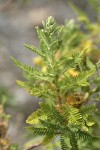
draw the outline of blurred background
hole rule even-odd
[[[77,20],[77,16],[75,12],[72,8],[69,2],[71,2],[78,7],[87,14],[91,21],[91,22],[95,22],[97,18],[97,12],[93,9],[88,0],[33,0],[0,0],[0,94],[1,92],[0,100],[4,98],[5,104],[5,112],[12,115],[11,116],[8,130],[8,134],[10,135],[12,143],[18,143],[20,147],[22,145],[26,142],[25,131],[26,130],[22,127],[26,126],[25,121],[30,114],[38,107],[38,102],[37,98],[35,98],[29,95],[29,93],[17,85],[16,82],[17,79],[22,79],[22,74],[21,70],[16,67],[12,62],[10,59],[10,56],[14,56],[17,59],[28,64],[33,65],[32,61],[33,59],[36,55],[30,51],[27,50],[23,45],[26,43],[31,45],[32,44],[38,47],[39,47],[39,42],[36,31],[35,32],[35,27],[38,26],[42,27],[42,23],[41,25],[42,20],[46,20],[49,16],[53,16],[58,23],[60,24],[64,24],[65,20],[73,19]]]

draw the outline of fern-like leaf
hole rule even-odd
[[[64,150],[68,150],[69,149],[65,141],[65,137],[62,135],[60,135],[60,139],[61,149]]]
[[[25,47],[34,52],[41,56],[44,60],[45,59],[45,55],[43,54],[41,50],[39,50],[35,47],[32,45],[24,44]]]
[[[70,138],[71,150],[79,150],[76,137],[74,133],[70,133]]]
[[[89,133],[85,131],[79,130],[76,132],[76,136],[78,139],[82,139],[86,141],[90,141],[94,139],[97,139],[97,137],[94,137]]]
[[[78,109],[76,108],[70,107],[69,111],[69,115],[68,118],[69,123],[74,124],[82,124],[83,121],[82,116]]]
[[[41,118],[42,120],[42,121],[48,118],[47,117],[44,113],[43,115],[41,109],[37,109],[37,111],[32,113],[28,118],[27,117],[26,123],[33,125],[35,124],[39,124],[40,120]]]
[[[35,70],[34,71],[33,67],[27,65],[22,63],[14,58],[15,57],[11,57],[11,58],[14,63],[15,65],[16,63],[16,67],[17,66],[24,71],[25,71],[31,75],[33,75],[33,73]]]
[[[47,120],[45,120],[39,119],[42,125],[50,129],[54,129],[53,130],[58,132],[59,134],[60,126],[56,124],[52,124],[49,119],[49,121]]]
[[[46,72],[47,73],[43,72],[38,71],[40,70],[34,69],[33,68],[33,67],[27,65],[22,63],[14,58],[12,56],[11,58],[14,63],[15,64],[21,69],[26,72],[30,74],[32,77],[33,75],[33,79],[34,78],[45,81],[51,82],[53,79],[51,78],[55,75],[51,74],[50,74]]]
[[[32,126],[28,126],[30,127],[26,127],[26,129],[32,132],[37,135],[50,135],[54,134],[54,131],[50,129],[46,128],[40,128]]]

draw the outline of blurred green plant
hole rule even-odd
[[[12,101],[12,97],[9,93],[6,87],[2,86],[0,86],[0,150],[18,150],[18,145],[16,144],[11,144],[11,140],[7,133],[8,130],[9,120],[11,117],[11,115],[5,113],[4,108],[5,108],[11,105],[12,104],[11,99]]]
[[[8,150],[10,144],[10,140],[9,137],[6,136],[7,130],[8,125],[9,115],[5,114],[3,110],[3,105],[0,105],[0,149],[4,150]]]
[[[95,10],[96,10],[97,16],[97,22],[91,22],[87,14],[83,12],[78,8],[74,6],[73,7],[76,12],[77,12],[78,16],[78,23],[76,23],[73,19],[69,21],[66,21],[64,28],[63,26],[62,40],[60,50],[59,48],[56,54],[56,59],[63,55],[67,55],[74,52],[73,51],[73,50],[76,51],[86,50],[86,52],[84,52],[85,56],[87,56],[89,57],[85,57],[84,61],[83,61],[85,64],[85,68],[86,66],[88,70],[90,65],[94,66],[93,65],[91,62],[91,61],[94,63],[98,62],[99,59],[100,61],[100,52],[99,48],[100,38],[99,24],[100,26],[99,15],[100,17],[99,7],[94,7],[100,4],[96,3],[95,4],[95,6],[93,1],[90,1],[90,2]],[[40,56],[39,56],[32,60],[35,64],[37,68],[38,66],[40,70],[44,72],[47,70],[47,67],[44,62]],[[94,150],[99,150],[99,142],[97,141],[93,141],[91,145],[89,142],[87,142],[83,144],[81,142],[81,149],[83,149],[87,147],[87,149]],[[97,112],[95,114],[96,123],[97,122],[95,126],[94,124],[94,132],[100,134],[98,131],[100,130],[100,123],[99,125],[100,118]],[[53,143],[47,145],[44,149],[54,149],[59,145],[57,139],[55,143],[55,145],[53,141]],[[77,76],[79,73],[79,71],[72,68],[68,70],[68,73],[73,77]],[[25,78],[29,80],[30,82],[34,82],[34,79],[30,75],[25,73]],[[36,140],[33,140],[33,144],[35,141]],[[98,0],[97,2],[99,2]],[[99,119],[96,119],[97,118]]]
[[[0,150],[18,150],[18,145],[16,144],[11,144],[11,140],[7,133],[9,122],[9,120],[11,116],[7,114],[4,112],[4,108],[3,104],[1,105],[0,103]]]
[[[99,138],[94,132],[93,128],[96,123],[95,119],[95,115],[98,111],[95,105],[96,101],[100,101],[100,75],[99,77],[100,69],[100,61],[95,63],[95,66],[86,54],[86,50],[88,47],[76,51],[75,47],[79,49],[79,46],[81,34],[78,36],[75,34],[78,29],[74,24],[72,20],[68,22],[65,27],[58,25],[55,21],[53,17],[49,17],[46,22],[43,22],[43,30],[38,27],[36,28],[40,41],[40,49],[37,49],[36,47],[25,44],[25,47],[39,55],[40,59],[39,65],[34,68],[26,64],[24,64],[12,57],[11,58],[14,63],[21,69],[28,74],[30,78],[25,81],[17,81],[18,84],[27,90],[28,90],[31,95],[36,96],[43,99],[43,102],[39,102],[40,108],[31,114],[26,121],[31,126],[25,127],[34,135],[39,135],[43,137],[43,139],[37,143],[28,148],[27,150],[30,150],[38,146],[42,146],[48,144],[52,141],[56,143],[48,149],[54,149],[54,146],[60,145],[62,150],[70,149],[71,150],[85,149],[89,143],[94,141],[99,142]],[[64,34],[66,32],[68,37],[66,38]],[[66,45],[65,39],[68,43]],[[42,67],[45,66],[45,69]],[[84,143],[84,145],[81,144]]]
[[[96,15],[97,16],[95,21],[93,23],[91,20],[88,16],[88,15],[84,10],[84,12],[79,8],[72,3],[70,3],[70,5],[75,12],[76,12],[77,16],[78,25],[72,20],[73,21],[69,22],[69,26],[67,25],[64,32],[64,36],[65,36],[63,44],[66,49],[67,44],[70,51],[70,45],[73,45],[73,48],[77,49],[75,50],[87,49],[86,54],[94,63],[98,61],[100,58],[100,32],[99,28],[100,24],[100,1],[98,0],[88,0],[89,4],[92,8],[92,9]],[[72,38],[71,35],[71,30],[73,33]],[[69,34],[67,33],[69,30]],[[70,37],[67,36],[69,35]],[[69,37],[69,42],[68,40]],[[71,29],[72,28],[74,29]],[[77,38],[78,37],[80,38]]]
[[[0,104],[1,104],[6,107],[8,107],[8,106],[13,104],[13,100],[12,102],[13,98],[13,95],[11,95],[7,88],[3,86],[0,86]]]
[[[98,0],[88,0],[89,2],[89,3],[95,11],[97,14],[97,20],[100,21],[100,15],[99,17],[100,13],[100,1]]]

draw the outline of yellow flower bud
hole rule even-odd
[[[43,61],[41,57],[35,57],[33,60],[33,62],[35,65],[39,65],[43,64]]]
[[[68,72],[72,77],[75,77],[79,75],[79,72],[74,69],[69,69]]]
[[[47,68],[47,66],[43,66],[41,71],[44,72],[46,72]]]

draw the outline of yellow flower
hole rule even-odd
[[[48,71],[47,70],[47,66],[43,66],[41,71],[44,72]]]
[[[79,72],[74,69],[69,69],[68,72],[72,77],[75,77],[79,75]]]
[[[43,61],[41,57],[35,57],[33,60],[33,62],[35,65],[39,65],[43,64]]]
[[[85,54],[88,55],[90,54],[93,47],[93,40],[92,39],[88,39],[86,41],[85,39],[82,43],[81,42],[80,49],[85,50],[86,50]]]

